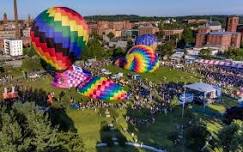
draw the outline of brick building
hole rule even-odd
[[[196,43],[195,47],[198,48],[200,48],[204,46],[205,44],[206,46],[207,41],[207,37],[208,33],[198,33],[196,36]]]
[[[236,32],[237,31],[237,27],[239,23],[239,17],[235,16],[231,16],[233,17],[228,17],[227,20],[227,24],[226,31],[231,32]]]
[[[241,33],[241,42],[243,45],[243,25],[238,25],[237,29],[238,30],[236,31]]]
[[[3,24],[7,24],[8,22],[7,14],[5,12],[3,15]]]
[[[23,45],[23,47],[30,47],[31,45],[31,38],[29,37],[23,37],[21,38]]]
[[[131,22],[124,20],[126,21],[97,21],[97,25],[91,25],[93,26],[92,30],[95,31],[96,31],[97,28],[97,34],[99,35],[103,35],[101,34],[107,33],[107,31],[111,30],[113,32],[114,30],[114,35],[117,35],[117,33],[120,33],[122,32],[120,31],[132,29],[132,23],[129,23]],[[120,35],[122,34],[118,34]]]
[[[93,22],[88,22],[89,30],[90,35],[91,34],[98,33],[97,24]]]
[[[238,48],[240,48],[241,40],[241,34],[240,32],[236,32],[237,27],[239,22],[239,18],[237,17],[229,17],[227,20],[227,32],[219,31],[221,30],[214,30],[216,29],[220,29],[219,27],[217,28],[210,28],[209,26],[205,27],[200,27],[196,36],[196,43],[195,47],[199,48],[202,47],[206,46],[211,47],[216,47],[226,50],[231,47]]]
[[[227,49],[231,47],[238,48],[240,47],[241,34],[236,32],[213,32],[209,33],[207,40],[207,44],[205,45],[210,46],[215,46],[223,49]]]
[[[238,48],[240,47],[241,38],[241,34],[237,32],[210,32],[208,33],[198,33],[196,37],[196,47],[198,48],[206,46],[211,47],[218,47],[224,50],[226,49],[226,50],[231,47]]]
[[[0,49],[3,49],[4,47],[4,39],[11,38],[15,38],[15,35],[16,31],[14,30],[0,30]]]
[[[163,35],[166,36],[170,36],[177,35],[180,39],[182,35],[182,34],[184,30],[185,29],[173,29],[171,30],[162,30]]]
[[[138,28],[139,32],[138,33],[139,35],[150,34],[154,34],[158,32],[159,32],[159,28],[155,27],[151,25],[149,26],[141,26]]]
[[[3,49],[4,47],[4,39],[2,38],[0,38],[0,49]]]
[[[0,31],[0,38],[15,38],[16,32],[15,30],[2,30],[4,31]]]

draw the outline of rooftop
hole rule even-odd
[[[186,85],[184,87],[189,89],[196,90],[200,92],[211,92],[216,90],[216,87],[212,85],[205,83],[200,82],[198,83],[197,83]]]
[[[221,23],[218,21],[210,21],[206,24],[209,26],[221,26]]]
[[[213,35],[228,35],[237,34],[237,32],[211,32],[208,34]]]

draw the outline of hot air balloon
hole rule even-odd
[[[141,45],[137,45],[133,47],[127,52],[127,53],[124,60],[124,58],[119,58],[116,62],[115,60],[115,64],[126,69],[137,73],[141,73],[152,72],[159,68],[159,58],[155,51],[150,47],[149,46]]]
[[[35,50],[40,57],[47,63],[52,67],[54,67],[55,71],[63,71],[67,69],[72,65],[75,60],[80,58],[81,55],[88,40],[88,26],[84,19],[80,14],[69,8],[65,7],[53,7],[44,11],[37,16],[33,23],[31,30],[31,36],[32,44]]]
[[[127,92],[123,90],[121,85],[117,84],[111,80],[104,77],[92,77],[82,82],[78,87],[78,91],[83,95],[90,98],[104,100],[123,100],[127,98]]]
[[[115,83],[111,80],[101,77],[93,77],[90,72],[85,70],[80,67],[73,65],[74,61],[80,57],[88,40],[88,26],[82,16],[73,10],[66,7],[52,7],[42,12],[34,21],[33,25],[31,29],[31,37],[33,46],[37,53],[41,58],[44,63],[42,64],[47,71],[47,72],[51,74],[54,78],[52,82],[52,86],[59,88],[78,88],[78,91],[83,95],[95,99],[108,100],[122,100],[126,98],[127,94],[120,85]]]
[[[68,69],[63,72],[56,72],[54,78],[52,82],[52,86],[56,88],[64,88],[62,89],[69,88],[76,88],[79,84],[92,76],[90,72],[83,69],[77,66],[72,65],[69,69]]]
[[[138,36],[135,41],[135,45],[144,45],[149,46],[155,50],[156,50],[158,43],[157,37],[155,35],[151,34],[143,34],[145,35]]]

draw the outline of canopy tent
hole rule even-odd
[[[211,60],[199,59],[194,62],[196,62],[201,64],[216,65],[230,67],[236,68],[243,69],[243,63],[237,62],[228,61],[224,60]]]
[[[197,83],[186,85],[184,87],[189,89],[196,90],[202,92],[210,92],[215,91],[215,87],[213,85],[205,84],[207,83],[203,83],[199,82],[201,83]]]
[[[238,103],[240,107],[243,107],[243,88],[239,88],[241,89],[237,92],[237,96],[239,97]]]
[[[221,89],[219,87],[205,83],[199,82],[200,83],[196,83],[183,86],[185,87],[183,88],[196,92],[198,92],[202,93],[204,98],[207,98],[207,95],[210,94],[210,98],[216,98],[221,96]],[[195,94],[194,92],[194,97],[195,95]]]
[[[189,103],[193,102],[193,96],[194,98],[193,94],[188,93],[184,93],[180,95],[179,98],[180,104],[183,104],[185,101],[185,103]]]
[[[237,92],[237,96],[243,99],[243,88],[239,88],[241,89]]]

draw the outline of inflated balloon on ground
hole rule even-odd
[[[63,72],[56,72],[54,78],[52,82],[52,86],[56,88],[62,88],[67,89],[72,88],[76,88],[79,84],[87,79],[88,79],[92,76],[90,72],[85,70],[80,67],[72,65],[69,69],[68,69]]]
[[[127,92],[123,90],[122,86],[118,84],[117,84],[113,81],[104,77],[93,77],[89,79],[88,79],[80,84],[78,87],[78,91],[83,95],[90,98],[104,100],[123,100],[127,98]]]
[[[156,70],[159,66],[159,58],[155,51],[151,47],[143,45],[136,45],[129,50],[126,55],[125,58],[121,58],[116,61],[115,60],[115,64],[126,69],[137,73],[141,73],[152,72]]]
[[[80,57],[88,40],[88,26],[82,16],[76,12],[71,9],[64,7],[53,7],[42,12],[34,21],[33,25],[31,29],[31,37],[33,46],[38,54],[41,58],[43,62],[43,66],[54,78],[52,82],[52,86],[65,89],[70,88],[77,88],[82,95],[90,98],[110,101],[111,100],[122,100],[127,98],[127,92],[122,89],[121,85],[117,84],[111,80],[103,77],[93,77],[89,71],[86,71],[80,67],[73,65],[74,61]]]

